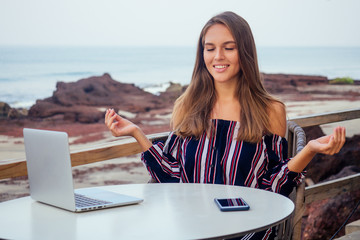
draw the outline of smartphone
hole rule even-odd
[[[239,198],[220,198],[222,199],[216,198],[214,199],[221,211],[238,211],[249,210],[250,208],[250,207],[242,198],[238,197]]]

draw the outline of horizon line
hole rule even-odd
[[[165,44],[161,45],[145,45],[147,44],[141,45],[115,45],[117,44],[111,45],[102,45],[98,44],[90,45],[68,44],[0,44],[0,47],[67,47],[72,48],[70,47],[85,48],[97,48],[95,47],[108,48],[118,47],[120,48],[124,47],[133,48],[139,47],[146,48],[157,47],[172,48],[176,47],[183,48],[195,48],[198,46],[192,45],[169,45]],[[258,48],[360,48],[360,45],[263,45],[259,44],[255,46]]]

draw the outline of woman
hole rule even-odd
[[[154,145],[148,140],[139,127],[127,120],[122,118],[111,109],[106,111],[105,120],[106,124],[114,136],[133,136],[139,143],[143,150],[142,159],[152,177],[158,182],[181,182],[227,184],[245,186],[264,189],[286,195],[302,180],[304,169],[316,153],[333,154],[339,152],[345,141],[345,129],[341,127],[335,128],[333,134],[311,141],[307,144],[301,152],[291,159],[286,159],[287,142],[285,138],[286,126],[286,113],[284,104],[270,95],[265,89],[262,83],[257,61],[256,48],[250,27],[244,19],[232,12],[225,12],[210,19],[206,24],[201,32],[198,44],[196,60],[191,82],[184,94],[177,99],[174,108],[171,123],[173,130],[165,143],[160,142]],[[268,239],[273,237],[272,228],[262,232],[248,235],[246,239]]]

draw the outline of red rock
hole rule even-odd
[[[347,218],[352,211],[356,204],[360,199],[360,191],[355,191],[353,192],[348,192],[337,196],[331,199],[327,199],[320,201],[314,202],[307,207],[306,211],[307,213],[307,217],[303,223],[303,228],[302,239],[311,240],[327,240],[331,238],[336,232]],[[356,220],[360,219],[360,211],[356,211],[350,219],[348,223],[352,222]],[[338,237],[343,236],[345,232],[344,227],[337,236]]]
[[[92,77],[69,83],[59,82],[57,83],[56,90],[51,98],[52,102],[59,105],[66,106],[82,105],[89,106],[103,106],[120,105],[133,106],[136,104],[143,107],[153,107],[150,103],[157,101],[156,97],[150,93],[148,93],[137,87],[133,84],[129,84],[123,83],[113,80],[109,74],[104,74],[103,76],[97,77]],[[137,102],[141,99],[147,101]]]
[[[328,80],[326,77],[320,76],[296,75],[280,74],[262,74],[264,81],[265,88],[270,92],[276,94],[284,92],[288,94],[297,92],[297,87],[316,85],[326,85],[328,84]]]
[[[11,107],[9,106],[10,105],[4,102],[0,102],[0,118],[5,118],[7,117],[9,112],[11,109]]]
[[[76,122],[87,123],[99,122],[104,116],[104,109],[109,108],[113,108],[119,110],[129,111],[135,113],[146,112],[152,109],[162,108],[170,103],[164,102],[157,96],[150,93],[146,92],[132,84],[121,83],[112,79],[108,73],[100,77],[92,77],[69,83],[57,82],[57,88],[52,97],[37,101],[30,109],[28,114],[30,118],[52,118],[61,116],[64,120]]]

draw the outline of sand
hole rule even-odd
[[[290,119],[294,117],[301,116],[331,112],[341,111],[355,109],[360,109],[360,100],[356,101],[351,101],[341,100],[331,101],[327,100],[325,101],[290,101],[286,102],[288,118]],[[334,127],[338,126],[342,126],[346,127],[346,132],[347,137],[351,137],[355,134],[360,134],[360,128],[359,130],[360,123],[360,119],[355,119],[353,120],[345,121],[328,124],[322,125],[321,127],[325,134],[331,134]]]

